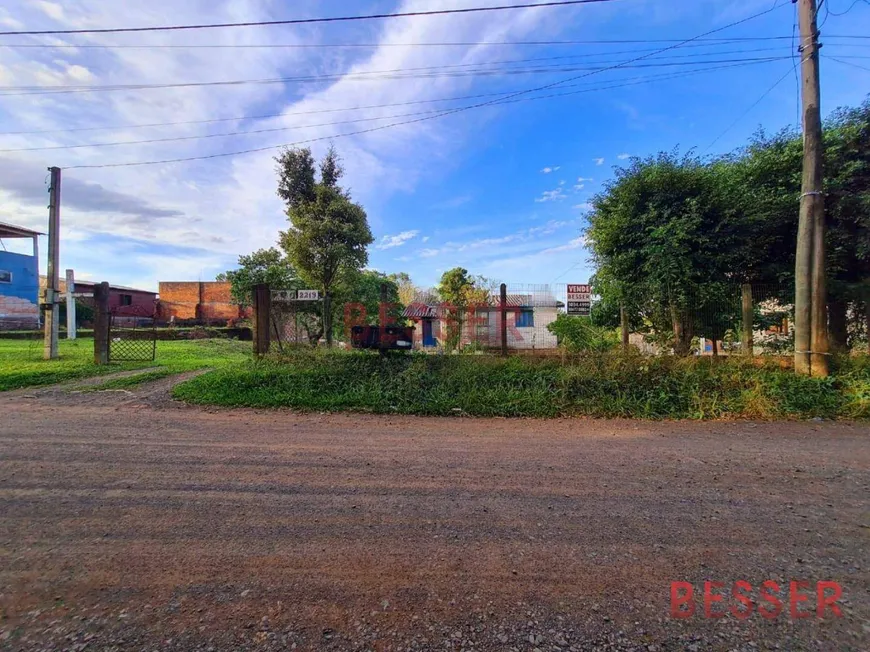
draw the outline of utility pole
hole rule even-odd
[[[61,183],[61,169],[57,167],[49,168],[51,177],[49,215],[47,278],[44,303],[45,310],[44,335],[44,359],[58,359],[58,336],[59,264],[59,234]]]
[[[819,51],[816,0],[797,0],[801,36],[803,136],[804,152],[801,200],[796,257],[795,296],[795,373],[823,377],[828,375],[828,353],[823,180],[823,136],[820,105]]]

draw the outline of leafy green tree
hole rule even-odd
[[[461,340],[461,333],[469,311],[480,305],[486,305],[490,303],[493,291],[493,283],[486,277],[470,275],[467,269],[460,267],[456,267],[443,273],[436,290],[442,302],[442,317],[447,323],[447,332],[444,340],[445,346],[448,350],[457,348]]]
[[[311,150],[305,149],[286,149],[276,158],[279,181],[277,194],[286,202],[290,228],[280,234],[280,245],[303,281],[324,294],[324,327],[327,343],[331,347],[333,337],[332,296],[368,263],[367,246],[373,242],[365,210],[358,204],[351,201],[350,193],[339,185],[343,172],[337,152],[331,147],[320,163],[318,180]]]
[[[253,301],[252,291],[254,286],[260,284],[267,284],[273,289],[301,289],[301,283],[293,266],[285,255],[278,248],[271,248],[257,250],[251,254],[240,256],[238,260],[239,268],[219,274],[216,281],[230,281],[233,300],[242,305],[251,305]]]
[[[724,277],[725,270],[718,256],[719,251],[728,245],[719,238],[716,231],[723,218],[723,201],[714,171],[694,156],[661,153],[654,157],[632,159],[628,167],[617,170],[615,179],[607,184],[602,192],[595,196],[587,235],[597,268],[595,291],[612,305],[626,304],[633,313],[641,314],[652,329],[660,332],[670,327],[674,352],[679,355],[688,354],[694,336],[700,334],[696,316],[718,301],[717,291],[710,283]]]

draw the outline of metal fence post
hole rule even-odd
[[[255,357],[260,357],[267,354],[270,348],[270,326],[271,304],[271,295],[269,286],[265,284],[257,284],[254,288],[253,343]]]
[[[97,365],[105,365],[109,363],[109,329],[110,325],[109,306],[109,285],[107,281],[94,286],[94,302],[95,306],[94,321],[94,363]]]
[[[507,286],[503,282],[500,286],[500,297],[499,304],[500,324],[501,346],[501,355],[505,358],[508,354],[507,321]]]

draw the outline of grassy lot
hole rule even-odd
[[[530,417],[553,417],[567,415],[643,418],[870,418],[870,360],[866,357],[840,361],[836,373],[828,379],[798,377],[773,362],[760,366],[740,359],[687,359],[602,356],[575,359],[571,364],[528,358],[501,359],[496,357],[409,355],[381,357],[361,352],[299,352],[284,357],[224,367],[174,387],[174,396],[192,403],[258,407],[288,407],[305,410],[351,410],[380,413]]]
[[[41,341],[0,339],[0,391],[51,384],[126,370],[159,367],[148,377],[110,381],[112,388],[127,387],[146,380],[152,380],[166,375],[208,367],[220,368],[226,365],[238,364],[250,358],[251,343],[220,339],[183,341],[161,341],[157,343],[157,356],[155,362],[125,363],[97,366],[93,364],[93,340],[82,338],[72,341],[60,340],[60,360],[47,361],[42,359],[43,349]]]

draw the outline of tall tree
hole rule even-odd
[[[448,326],[448,332],[444,340],[448,349],[456,348],[460,345],[463,325],[466,321],[469,310],[474,310],[476,306],[489,304],[492,296],[492,282],[484,277],[471,275],[466,268],[456,267],[443,273],[436,290],[443,304],[441,307],[442,315]]]
[[[277,194],[286,202],[290,228],[280,234],[280,244],[302,279],[324,294],[324,328],[328,347],[333,343],[332,295],[368,262],[367,246],[373,242],[365,211],[360,205],[351,200],[350,193],[339,184],[343,171],[338,155],[332,147],[320,162],[318,178],[310,148],[298,149],[286,149],[276,158],[279,181]]]

